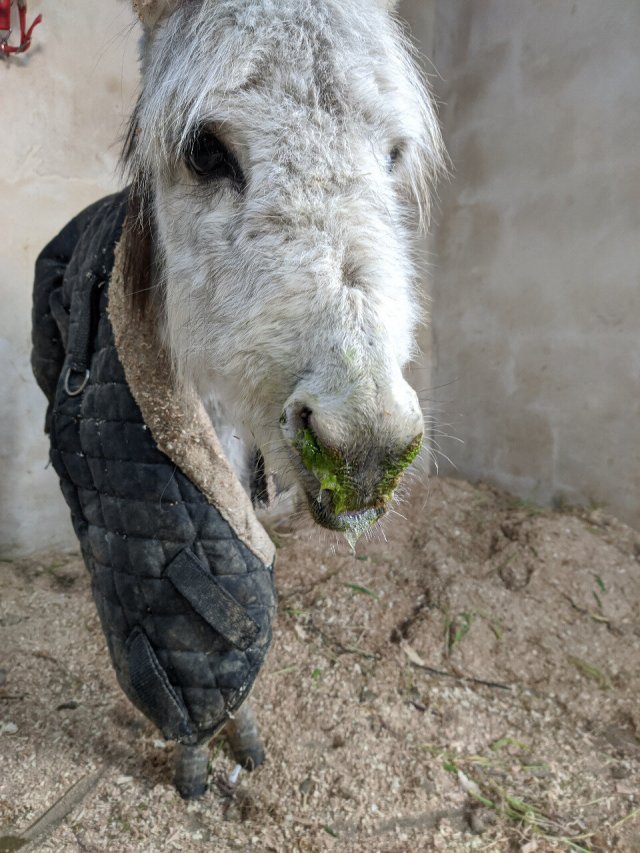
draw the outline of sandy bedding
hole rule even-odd
[[[640,851],[640,535],[599,510],[550,512],[525,505],[487,487],[449,480],[430,481],[384,523],[384,532],[350,552],[346,544],[306,527],[281,536],[277,569],[280,604],[273,649],[253,693],[269,755],[264,766],[232,787],[226,781],[233,765],[221,740],[212,746],[210,791],[202,801],[185,804],[171,783],[171,747],[128,702],[116,685],[91,599],[86,573],[78,557],[49,554],[0,565],[0,837],[0,850],[18,849],[16,838],[58,802],[36,827],[31,849],[63,851],[361,851],[367,853],[401,851]]]

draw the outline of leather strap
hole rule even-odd
[[[255,640],[260,630],[258,625],[247,613],[231,594],[227,592],[189,548],[180,552],[167,567],[166,573],[174,586],[189,602],[194,609],[216,632],[220,634],[232,645],[241,650],[247,649]]]
[[[160,728],[167,739],[191,740],[194,734],[190,719],[185,705],[172,686],[154,651],[152,646],[142,628],[136,626],[129,636],[126,644],[130,682],[133,688],[150,719]]]

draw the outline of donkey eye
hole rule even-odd
[[[195,133],[187,150],[185,156],[188,167],[198,178],[208,181],[227,179],[231,180],[241,189],[244,184],[244,177],[236,159],[220,140],[207,128],[201,128]]]
[[[386,163],[388,172],[393,172],[395,168],[401,157],[401,149],[399,145],[395,145],[389,152],[386,159]]]

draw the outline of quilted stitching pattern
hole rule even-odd
[[[136,628],[143,630],[176,696],[185,704],[196,740],[207,738],[246,697],[269,649],[275,602],[272,568],[265,565],[236,537],[232,528],[174,463],[158,449],[127,386],[107,315],[108,281],[126,209],[127,191],[94,204],[60,234],[43,252],[37,263],[34,297],[34,371],[51,404],[47,420],[51,437],[51,459],[59,478],[91,577],[93,594],[119,682],[131,700],[162,728],[158,709],[146,707],[132,687],[128,671],[126,642]],[[199,615],[165,575],[166,566],[184,549],[188,547],[226,592],[238,602],[260,629],[254,642],[244,651],[234,648]],[[63,343],[68,331],[53,319],[52,304],[57,320],[66,311],[70,340],[76,328],[78,292],[95,278],[99,284],[99,304],[92,341],[89,382],[81,396],[69,397],[62,386],[68,362]]]

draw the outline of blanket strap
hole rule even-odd
[[[88,382],[90,374],[89,366],[91,353],[92,335],[95,317],[95,301],[96,285],[99,280],[97,275],[93,271],[86,273],[86,280],[81,287],[77,288],[73,298],[72,319],[69,332],[68,353],[68,365],[64,380],[64,389],[68,396],[76,396],[82,393]]]
[[[190,719],[185,705],[172,686],[154,651],[144,631],[139,627],[135,627],[129,636],[126,644],[130,683],[149,716],[163,732],[165,738],[191,741],[194,734]]]
[[[226,639],[229,644],[243,651],[250,647],[259,634],[259,626],[248,614],[242,606],[215,578],[190,549],[184,549],[171,562],[166,569],[166,573],[173,585],[189,602],[194,609],[215,631]]]

